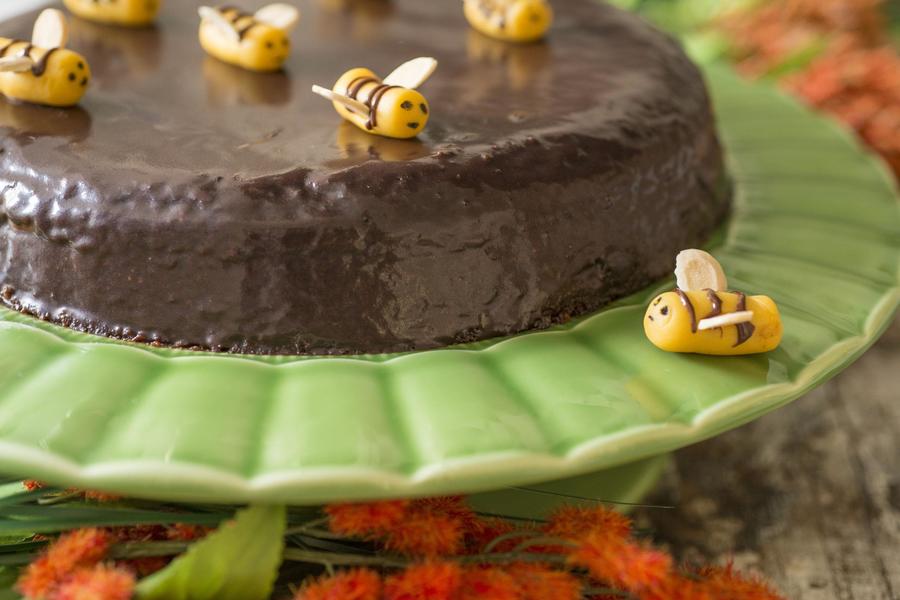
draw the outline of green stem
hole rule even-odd
[[[178,555],[188,550],[192,543],[176,541],[160,541],[158,542],[127,542],[114,545],[110,552],[110,558],[117,559],[128,559],[173,556]]]
[[[285,532],[285,536],[294,535],[304,535],[315,538],[342,541],[347,541],[351,538],[335,534],[327,530],[306,526],[297,526],[299,527],[288,528]]]
[[[383,556],[369,556],[304,550],[297,548],[286,548],[284,552],[284,559],[290,561],[324,565],[357,566],[372,566],[392,568],[404,568],[410,564],[408,560],[399,557]]]
[[[561,566],[567,564],[567,559],[564,555],[552,554],[520,553],[513,552],[505,553],[470,555],[455,557],[459,562],[466,564],[505,564],[519,562],[534,562]]]

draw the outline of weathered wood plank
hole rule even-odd
[[[669,544],[678,557],[695,561],[726,561],[732,558],[739,567],[764,573],[792,600],[900,600],[900,318],[874,347],[839,377],[796,402],[745,427],[679,452],[671,473],[652,501],[677,506],[669,511],[643,509],[639,514],[640,524],[655,531],[658,541]]]

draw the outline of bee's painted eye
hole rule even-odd
[[[417,129],[420,125],[420,123],[418,122],[411,122],[406,125],[411,129]]]
[[[404,101],[401,105],[401,108],[405,110],[410,110],[414,107],[413,106],[412,102],[408,101]]]
[[[274,43],[270,41],[266,42],[266,47],[269,49],[273,49],[274,47]]]
[[[423,114],[427,115],[428,113],[428,108],[426,104],[424,103],[420,103],[420,110],[421,110]]]
[[[664,314],[664,316],[668,314],[669,310],[668,306],[663,306],[660,311],[663,316]]]
[[[85,67],[84,63],[80,61],[77,64],[78,69],[79,69],[83,70]]]

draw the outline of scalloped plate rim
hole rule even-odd
[[[443,460],[408,471],[350,465],[310,467],[277,471],[249,477],[202,464],[156,460],[110,460],[85,466],[54,452],[0,439],[0,463],[49,479],[60,479],[79,486],[115,489],[126,479],[129,487],[151,487],[164,480],[169,484],[164,496],[182,499],[213,498],[225,490],[230,499],[295,502],[297,490],[302,490],[303,503],[318,503],[334,499],[333,488],[353,487],[345,493],[347,500],[389,495],[413,495],[496,489],[490,482],[493,476],[518,469],[529,474],[522,483],[572,476],[628,463],[670,451],[747,422],[797,398],[857,359],[884,332],[900,302],[900,269],[895,285],[887,287],[872,306],[860,334],[841,339],[806,364],[790,382],[769,384],[729,396],[699,412],[689,421],[638,425],[575,445],[564,453],[505,450]],[[297,368],[320,361],[364,364],[371,368],[432,353],[472,353],[493,352],[520,339],[560,335],[586,326],[596,317],[616,310],[634,310],[625,298],[606,309],[566,326],[487,342],[481,347],[458,347],[395,355],[351,357],[308,357],[280,362],[263,362],[257,358],[185,351],[161,353],[145,346],[101,338],[70,341],[45,326],[35,327],[26,322],[1,321],[0,329],[22,328],[43,333],[66,345],[84,347],[107,345],[164,361],[239,361],[263,368]],[[884,180],[893,182],[883,161],[867,153],[872,165]],[[851,136],[847,129],[834,121],[823,120],[836,135]],[[722,245],[730,239],[735,220],[729,221]],[[203,490],[174,489],[180,483]],[[650,296],[649,288],[628,297]],[[741,171],[730,156],[734,173]],[[735,205],[740,206],[741,187]]]
[[[302,487],[311,505],[334,499],[328,492],[308,494],[310,488],[324,488],[365,482],[369,490],[389,489],[391,494],[402,495],[449,493],[474,474],[480,479],[488,479],[494,474],[521,468],[533,474],[523,484],[577,475],[613,467],[665,453],[715,435],[720,426],[738,426],[727,417],[749,403],[757,409],[740,423],[790,402],[808,391],[835,371],[851,363],[872,344],[889,324],[900,299],[900,286],[889,289],[867,319],[865,334],[836,343],[801,371],[795,382],[774,384],[729,397],[700,412],[691,422],[643,425],[577,445],[563,455],[518,451],[503,451],[443,460],[441,464],[422,467],[408,475],[385,469],[345,466],[336,468],[320,467],[281,471],[248,478],[203,465],[144,460],[110,461],[90,466],[81,466],[54,453],[0,440],[0,455],[6,463],[11,456],[22,465],[32,465],[36,471],[73,482],[103,487],[104,482],[117,480],[123,476],[132,481],[158,481],[163,470],[169,482],[198,483],[230,491],[234,498],[253,500],[293,497],[291,490]],[[202,493],[172,491],[167,497],[189,499],[208,498]],[[625,461],[618,460],[630,447],[647,445],[649,450],[628,455]],[[487,485],[466,488],[472,492],[495,489]],[[347,499],[363,499],[369,496],[350,494]],[[445,488],[435,484],[443,480],[453,484]],[[434,484],[426,491],[419,489],[429,483]]]

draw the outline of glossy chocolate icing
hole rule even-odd
[[[2,298],[11,306],[84,331],[132,339],[250,353],[365,353],[431,348],[542,327],[596,309],[667,274],[676,251],[701,244],[727,215],[729,196],[708,98],[700,75],[674,42],[634,16],[589,0],[554,0],[557,21],[546,43],[521,46],[492,41],[469,29],[457,0],[310,0],[297,2],[303,14],[285,74],[252,74],[207,58],[197,42],[197,0],[167,1],[156,29],[119,30],[74,19],[71,47],[85,55],[95,71],[92,87],[79,109],[63,110],[13,105],[0,99],[0,181],[4,215],[0,233]],[[329,86],[350,67],[367,66],[382,76],[407,59],[424,54],[438,58],[440,69],[422,89],[433,109],[428,129],[415,141],[375,138],[340,120],[331,105],[308,91],[313,83]],[[26,37],[35,16],[2,25],[0,35]],[[246,1],[248,11],[265,3]]]

